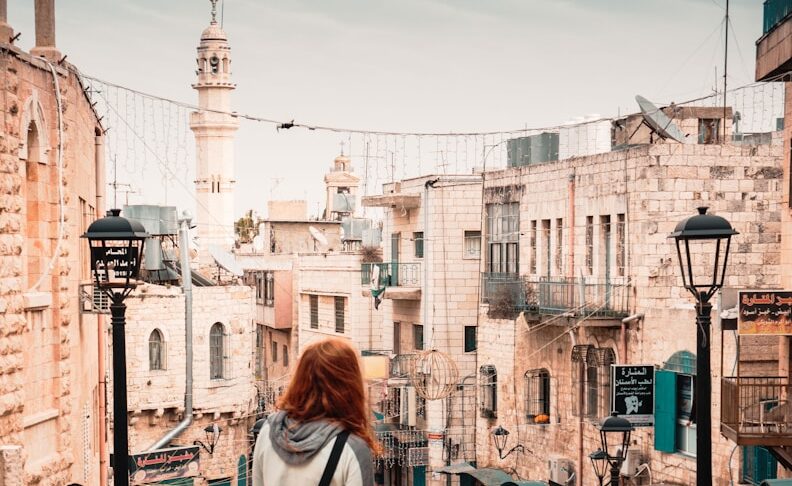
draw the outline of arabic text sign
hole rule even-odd
[[[137,267],[138,251],[137,247],[120,246],[116,247],[103,247],[93,246],[91,250],[92,261],[101,261],[104,265],[96,270],[103,274],[99,276],[104,278],[104,274],[109,269],[104,267],[106,264],[112,272],[111,277],[116,278],[137,277],[129,274]]]
[[[612,407],[618,415],[626,419],[635,426],[652,426],[654,416],[654,365],[612,365]]]
[[[739,295],[738,312],[738,331],[740,335],[792,335],[792,291],[740,291]]]
[[[147,484],[169,479],[193,477],[199,475],[199,447],[195,446],[190,447],[168,448],[150,452],[133,455],[129,457],[129,465],[130,483],[134,485]]]

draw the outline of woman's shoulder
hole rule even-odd
[[[346,446],[353,454],[357,463],[357,468],[360,472],[362,484],[366,485],[373,484],[374,479],[373,462],[373,455],[371,450],[367,443],[360,437],[354,434],[350,434],[347,440]]]

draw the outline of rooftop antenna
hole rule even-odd
[[[109,183],[110,186],[113,187],[113,197],[114,203],[113,207],[118,209],[117,195],[119,187],[126,188],[126,201],[128,206],[128,193],[133,192],[131,184],[123,183],[119,183],[117,177],[117,158],[115,155],[113,161],[114,177],[113,182]]]
[[[340,155],[342,156],[344,155],[344,151],[345,141],[342,140],[339,145],[340,145]]]
[[[724,63],[723,86],[724,86],[723,93],[723,132],[722,139],[725,144],[726,138],[726,127],[727,105],[727,74],[728,50],[729,16],[729,0],[726,0],[725,21],[724,55]]]

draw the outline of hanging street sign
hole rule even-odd
[[[621,417],[626,419],[635,426],[652,426],[654,421],[654,375],[655,369],[654,365],[612,365],[611,372],[612,408]]]
[[[155,483],[166,480],[193,477],[197,476],[200,470],[198,446],[168,448],[129,456],[130,485],[138,485]]]
[[[740,291],[738,298],[738,334],[743,335],[792,335],[792,291]]]

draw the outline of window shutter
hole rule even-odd
[[[674,452],[676,448],[677,403],[676,394],[677,374],[673,372],[665,370],[657,370],[655,376],[655,404],[654,425],[655,431],[654,446],[655,450],[666,452]]]

